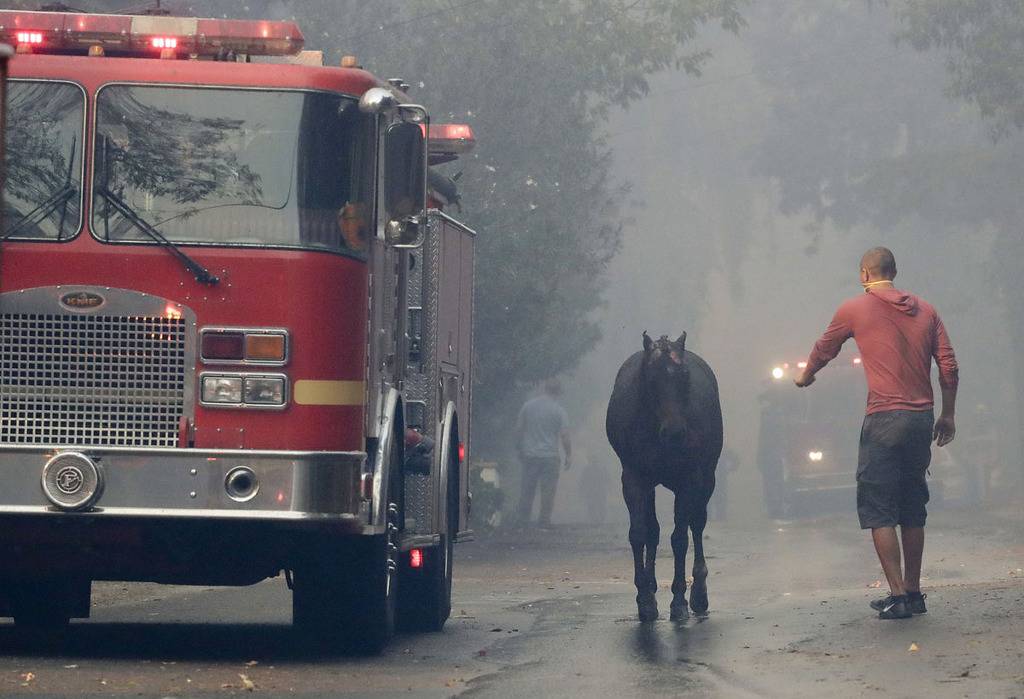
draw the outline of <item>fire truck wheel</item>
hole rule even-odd
[[[399,606],[399,629],[406,631],[441,631],[450,615],[451,605],[454,541],[458,530],[459,504],[458,462],[456,458],[450,467],[447,491],[447,519],[445,531],[441,533],[441,541],[437,547],[424,551],[423,568],[412,570],[407,557],[403,557],[401,594]]]
[[[374,536],[347,542],[323,543],[310,552],[309,561],[294,571],[293,590],[293,622],[304,632],[308,640],[328,651],[339,651],[356,654],[380,653],[394,632],[394,589],[388,594],[387,541],[385,536]]]
[[[16,626],[27,629],[51,631],[65,628],[73,616],[88,616],[88,609],[91,586],[90,581],[72,580],[38,580],[14,583],[5,586],[10,602],[11,613]]]
[[[293,622],[326,650],[335,650],[355,654],[375,654],[381,652],[394,633],[398,586],[397,565],[397,546],[401,533],[402,473],[393,459],[388,485],[387,534],[345,540],[327,539],[313,544],[308,551],[303,564],[295,568],[293,584]]]

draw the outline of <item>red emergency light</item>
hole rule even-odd
[[[472,127],[466,124],[443,123],[445,124],[430,124],[427,130],[431,153],[450,155],[455,155],[467,153],[475,147],[476,141]]]
[[[43,33],[34,31],[18,31],[15,36],[17,44],[39,45],[43,44]]]
[[[421,568],[424,562],[423,553],[422,549],[412,549],[410,552],[410,567],[416,569]]]
[[[126,15],[0,10],[0,42],[56,53],[85,55],[98,46],[109,56],[158,57],[168,51],[184,56],[219,57],[229,53],[264,56],[298,55],[304,44],[304,38],[296,23],[279,21],[234,20],[142,15]]]

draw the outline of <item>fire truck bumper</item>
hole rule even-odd
[[[366,456],[365,452],[313,452],[75,447],[0,446],[0,516],[31,515],[57,517],[78,513],[92,517],[129,517],[272,521],[327,525],[357,534],[363,533],[368,504],[362,499],[361,482]]]

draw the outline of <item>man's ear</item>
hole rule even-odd
[[[684,330],[681,335],[676,339],[676,344],[679,345],[680,350],[684,350],[687,337],[687,334]]]
[[[643,340],[643,349],[645,353],[650,352],[654,344],[652,340],[645,329],[642,336]]]

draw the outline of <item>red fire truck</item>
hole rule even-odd
[[[21,625],[54,627],[88,615],[92,580],[123,580],[183,584],[248,585],[283,573],[293,592],[293,621],[319,639],[376,651],[396,626],[440,630],[450,613],[453,543],[468,536],[467,460],[472,359],[471,337],[474,233],[440,210],[456,196],[454,183],[433,168],[471,149],[474,135],[467,125],[431,125],[425,108],[409,102],[402,80],[380,81],[347,56],[339,67],[325,67],[304,46],[295,23],[0,10],[0,39],[17,47],[8,85],[7,172],[0,251],[0,558],[0,612]]]

